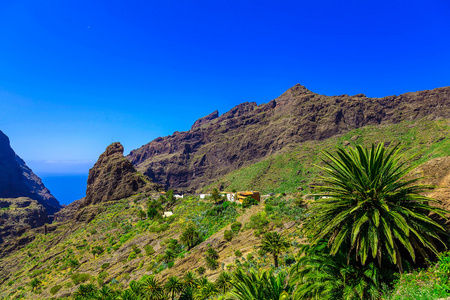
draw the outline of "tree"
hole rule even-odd
[[[347,264],[346,254],[341,252],[333,256],[329,254],[329,250],[325,241],[315,245],[304,245],[300,252],[301,255],[298,262],[291,270],[290,279],[290,284],[297,286],[293,295],[295,299],[372,299],[380,299],[381,293],[381,281],[383,274],[382,270],[378,269],[373,262],[364,266],[356,264]]]
[[[232,276],[227,272],[222,272],[219,276],[215,282],[216,287],[224,294],[232,287]]]
[[[187,271],[183,277],[183,283],[185,287],[189,287],[194,288],[197,286],[197,278],[194,272],[190,271]]]
[[[278,256],[289,248],[290,244],[285,238],[276,232],[268,232],[264,234],[264,235],[261,242],[260,249],[266,252],[272,254],[272,255],[274,259],[274,264],[277,269],[278,265]]]
[[[287,273],[283,271],[276,274],[273,273],[273,270],[267,270],[260,272],[251,269],[247,274],[241,269],[237,269],[233,276],[232,283],[234,288],[228,293],[235,298],[232,299],[245,300],[273,300],[288,299],[287,297],[291,294],[292,288],[287,282]]]
[[[153,200],[149,200],[147,203],[147,214],[148,218],[152,219],[156,217],[161,217],[161,214],[160,214],[163,210],[162,206],[160,202],[160,201]]]
[[[154,300],[158,300],[162,298],[164,293],[163,287],[162,286],[160,282],[156,279],[154,275],[149,276],[145,275],[146,277],[142,279],[142,287],[144,291],[146,296],[145,299]]]
[[[183,290],[183,284],[181,280],[176,276],[170,276],[168,279],[168,280],[164,286],[164,288],[171,296],[172,300],[174,300],[175,295],[181,293]]]
[[[211,194],[211,197],[215,203],[222,201],[222,197],[219,192],[217,188],[214,188]]]
[[[406,167],[406,162],[401,162],[400,149],[398,145],[390,150],[385,149],[383,143],[365,150],[360,146],[346,150],[340,148],[335,155],[325,152],[325,166],[320,169],[326,174],[322,179],[324,185],[319,188],[319,198],[306,213],[310,217],[305,221],[303,229],[313,245],[325,239],[330,247],[330,254],[335,255],[340,251],[346,251],[348,263],[351,256],[362,265],[377,260],[379,265],[386,258],[402,272],[403,268],[402,260],[406,258],[403,254],[408,253],[414,263],[416,256],[428,257],[428,252],[438,253],[437,242],[446,247],[440,236],[448,233],[445,227],[429,216],[430,212],[445,219],[447,211],[427,204],[436,201],[421,194],[433,187],[417,184],[418,178],[407,177],[413,167]]]
[[[180,238],[180,241],[185,244],[188,248],[188,251],[193,247],[199,243],[201,239],[196,226],[195,225],[191,223],[185,229],[182,234]]]

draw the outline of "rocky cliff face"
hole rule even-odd
[[[107,201],[116,200],[128,197],[139,192],[143,192],[151,190],[157,190],[159,186],[151,182],[149,178],[137,172],[131,163],[123,155],[124,148],[120,143],[116,142],[108,146],[105,152],[101,154],[98,160],[90,170],[87,185],[86,196],[81,206],[82,207]]]
[[[201,126],[206,124],[215,119],[218,118],[219,114],[217,110],[204,117],[199,119],[192,125],[191,130],[201,127]]]
[[[11,147],[9,139],[1,130],[0,132],[0,197],[9,198],[24,197],[28,197],[37,201],[44,206],[48,214],[52,215],[61,208],[60,204],[44,185],[39,177],[34,174],[33,172],[19,156],[17,156]]]
[[[6,239],[20,235],[28,229],[43,226],[48,220],[48,216],[45,208],[35,200],[28,198],[23,197],[19,198],[0,198],[0,244]]]
[[[266,104],[243,103],[217,118],[202,118],[193,125],[191,130],[184,132],[177,132],[170,136],[159,138],[131,152],[128,158],[139,171],[168,188],[183,190],[195,190],[236,169],[256,162],[269,155],[276,153],[289,145],[311,140],[321,140],[367,125],[398,123],[405,120],[417,120],[425,117],[433,119],[440,118],[450,118],[450,87],[436,89],[380,98],[369,98],[362,94],[356,95],[325,96],[314,93],[299,84],[288,90],[279,97]]]

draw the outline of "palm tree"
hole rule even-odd
[[[224,294],[225,294],[227,290],[229,290],[232,286],[232,276],[227,272],[222,272],[219,276],[215,282],[216,287]]]
[[[254,270],[250,270],[249,273],[245,273],[242,269],[239,269],[234,273],[232,283],[234,288],[230,291],[229,295],[239,300],[270,300],[289,299],[292,289],[287,282],[287,273],[283,271],[276,274],[273,273],[273,270],[266,270],[259,273]]]
[[[107,300],[112,300],[116,298],[116,294],[114,290],[113,290],[109,287],[110,286],[104,285],[97,291],[98,299]]]
[[[194,295],[194,298],[197,300],[202,300],[207,299],[210,297],[217,295],[218,291],[216,287],[212,282],[207,281],[202,284],[199,287],[196,291]]]
[[[168,279],[168,280],[164,286],[165,290],[171,295],[172,300],[174,300],[175,295],[181,293],[183,290],[183,284],[181,280],[176,276],[170,276]]]
[[[95,297],[97,292],[97,288],[92,284],[84,284],[86,285],[81,284],[73,295],[76,300],[80,299],[96,299],[93,297]]]
[[[374,300],[380,298],[381,283],[381,279],[384,274],[381,269],[377,268],[376,264],[373,262],[364,266],[357,264],[346,264],[346,254],[341,252],[334,256],[330,255],[326,242],[322,242],[313,246],[309,245],[304,245],[300,252],[301,256],[296,264],[292,267],[290,275],[290,283],[296,287],[293,295],[295,299],[366,299]]]
[[[264,234],[260,248],[264,251],[273,255],[275,268],[278,268],[278,257],[280,254],[288,249],[290,245],[288,241],[282,236],[276,232],[268,232]]]
[[[402,272],[402,253],[406,251],[414,262],[417,254],[427,258],[427,251],[438,253],[437,242],[446,247],[439,234],[447,234],[446,228],[428,215],[432,213],[444,218],[445,210],[431,206],[427,203],[436,201],[420,194],[433,187],[416,184],[420,178],[407,177],[411,167],[407,168],[404,162],[400,162],[402,157],[399,153],[400,149],[398,145],[388,151],[381,143],[368,149],[364,149],[360,146],[348,150],[338,149],[336,156],[326,152],[325,167],[320,167],[327,177],[322,177],[325,186],[318,187],[321,199],[317,200],[306,213],[310,215],[304,224],[304,230],[313,245],[324,239],[328,241],[330,248],[330,254],[334,255],[341,251],[347,251],[347,262],[352,254],[363,265],[377,259],[379,266],[385,255]]]
[[[163,287],[162,287],[160,282],[157,281],[154,275],[146,277],[142,281],[142,288],[145,294],[145,299],[152,300],[158,300],[162,298],[164,293]]]
[[[191,223],[185,229],[182,234],[180,238],[180,241],[185,244],[188,248],[188,251],[197,244],[200,240],[200,236],[195,225]]]
[[[196,282],[198,281],[194,272],[190,271],[187,271],[183,277],[183,283],[186,288],[189,287],[196,287],[198,283]]]

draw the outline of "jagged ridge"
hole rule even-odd
[[[263,158],[278,152],[289,145],[310,140],[321,140],[367,125],[394,124],[407,120],[416,120],[426,117],[431,119],[442,118],[450,118],[450,87],[441,88],[380,98],[369,98],[362,94],[355,95],[325,96],[314,93],[298,84],[267,104],[243,103],[217,118],[204,117],[195,123],[190,131],[176,132],[170,136],[158,138],[138,149],[132,151],[127,158],[135,165],[138,170],[168,188],[183,190],[196,190],[237,169],[257,162]]]

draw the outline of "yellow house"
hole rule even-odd
[[[260,201],[260,193],[257,191],[240,191],[242,192],[237,192],[237,200],[241,203],[243,203],[244,199],[249,196],[258,201],[259,203]]]

